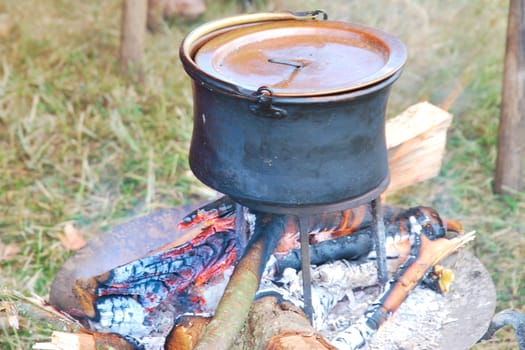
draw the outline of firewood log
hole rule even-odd
[[[250,311],[250,316],[238,340],[231,350],[241,350],[245,349],[262,350],[300,350],[304,349],[321,350],[331,350],[335,348],[328,343],[311,325],[302,310],[287,302],[280,302],[276,297],[268,296],[257,300],[253,304]]]
[[[386,122],[386,138],[388,150],[389,166],[391,177],[391,181],[386,193],[391,193],[406,187],[434,177],[439,173],[445,152],[446,138],[446,132],[452,121],[452,115],[445,111],[427,102],[423,102],[412,106],[396,117]]]

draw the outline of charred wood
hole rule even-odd
[[[371,237],[370,238],[371,228],[366,231],[348,235],[338,238],[321,242],[310,246],[310,251],[311,263],[314,265],[320,265],[329,262],[342,259],[351,260],[358,260],[366,257],[371,250],[373,245]],[[301,259],[300,250],[296,248],[285,255],[276,260],[277,275],[281,275],[285,268],[290,268],[297,270],[301,270]]]

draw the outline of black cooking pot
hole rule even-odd
[[[345,22],[302,20],[309,17],[286,14],[260,14],[240,16],[211,23],[197,29],[186,37],[181,47],[181,59],[187,73],[193,78],[194,126],[190,151],[190,166],[195,175],[204,183],[246,205],[255,208],[324,206],[342,203],[346,206],[354,206],[378,197],[390,182],[384,128],[385,111],[390,86],[399,76],[406,57],[405,47],[395,38],[378,30]],[[348,62],[354,53],[365,58],[363,62]]]

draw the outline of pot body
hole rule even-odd
[[[388,186],[389,178],[387,152],[385,138],[385,112],[390,86],[399,76],[400,72],[386,80],[367,88],[352,92],[323,97],[301,98],[270,98],[270,109],[281,111],[275,115],[257,112],[262,103],[256,97],[237,94],[208,85],[203,81],[193,80],[194,112],[194,125],[190,151],[190,166],[195,175],[205,184],[250,207],[291,207],[320,206],[341,202],[357,205],[376,198]],[[266,100],[264,108],[269,107]]]

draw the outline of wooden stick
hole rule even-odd
[[[421,235],[421,246],[417,258],[401,275],[398,279],[394,281],[390,290],[383,302],[382,308],[388,313],[395,312],[413,289],[416,287],[428,270],[469,242],[473,240],[476,232],[472,231],[450,239],[446,238],[440,238],[433,240],[428,239],[425,235]]]
[[[500,116],[499,136],[494,187],[494,192],[500,194],[511,193],[523,190],[524,163],[525,159],[525,144],[522,139],[525,134],[525,118],[524,114],[525,108],[525,42],[525,0],[510,0],[507,34],[506,53],[504,65],[504,75]]]
[[[146,32],[147,6],[147,0],[123,0],[122,5],[121,36],[120,56],[121,66],[123,73],[134,81],[140,83],[144,83],[144,74],[142,65],[144,49],[144,44]]]

